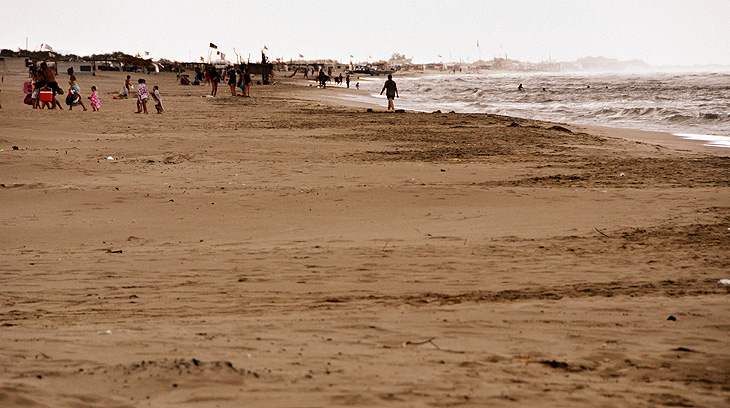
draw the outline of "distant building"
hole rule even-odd
[[[95,75],[95,64],[91,62],[85,61],[58,61],[56,62],[58,74],[65,74],[69,68],[73,68],[74,74],[78,75],[83,74]]]

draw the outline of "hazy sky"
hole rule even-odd
[[[356,61],[387,59],[396,51],[419,62],[488,59],[498,55],[525,61],[557,60],[568,61],[587,56],[602,56],[624,60],[641,59],[653,65],[730,64],[730,0],[473,0],[363,1],[264,0],[252,1],[230,0],[207,1],[167,0],[65,0],[0,0],[0,48],[25,48],[27,36],[29,49],[37,49],[45,42],[55,49],[82,55],[118,51],[134,54],[148,51],[152,57],[187,61],[207,57],[209,43],[216,43],[229,60],[235,60],[234,49],[246,59],[259,60],[262,47],[267,46],[270,58],[297,58],[302,53],[307,59],[332,58],[347,62]]]

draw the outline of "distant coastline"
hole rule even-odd
[[[538,62],[522,61],[511,59],[506,55],[472,61],[448,61],[414,62],[402,55],[395,53],[389,60],[369,61],[339,61],[335,59],[268,59],[271,63],[277,65],[286,71],[288,66],[310,65],[325,65],[343,66],[354,72],[358,66],[375,72],[398,71],[427,73],[440,72],[551,72],[642,72],[656,71],[660,72],[705,71],[730,72],[730,65],[711,64],[713,65],[673,66],[669,65],[655,66],[638,59],[624,61],[600,56],[590,56],[571,61],[556,61],[550,59]],[[0,58],[28,58],[35,60],[99,62],[100,66],[116,63],[123,65],[140,66],[147,64],[155,64],[168,71],[173,71],[180,67],[199,65],[214,62],[205,60],[181,61],[165,58],[150,58],[146,56],[129,54],[119,51],[81,56],[73,53],[62,53],[46,50],[19,50],[1,49]],[[226,61],[232,65],[236,65],[238,61]],[[0,62],[0,71],[4,68]]]

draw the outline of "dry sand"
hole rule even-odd
[[[96,84],[103,98],[102,112],[34,111],[20,103],[22,77],[5,77],[0,112],[0,407],[417,407],[438,406],[572,407],[729,406],[730,395],[730,290],[716,281],[730,277],[730,159],[726,151],[660,134],[560,125],[487,115],[366,112],[363,107],[337,105],[331,97],[342,89],[319,90],[295,79],[253,89],[253,99],[232,99],[223,83],[218,98],[203,98],[209,88],[176,86],[174,75],[145,75],[149,87],[159,83],[167,110],[164,114],[134,115],[135,100],[111,100],[124,81],[121,72],[78,77],[83,91]]]

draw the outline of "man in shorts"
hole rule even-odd
[[[388,110],[395,110],[394,105],[394,98],[398,96],[398,92],[396,84],[392,79],[392,74],[388,74],[388,79],[385,83],[383,88],[380,93],[381,95],[385,90],[388,101]]]
[[[57,82],[54,70],[48,66],[45,62],[42,62],[40,66],[41,69],[46,81],[46,86],[52,90],[53,94],[53,99],[51,103],[51,109],[55,109],[57,107],[62,110],[63,110],[60,104],[55,97],[56,94],[64,94],[64,92],[59,86]]]

